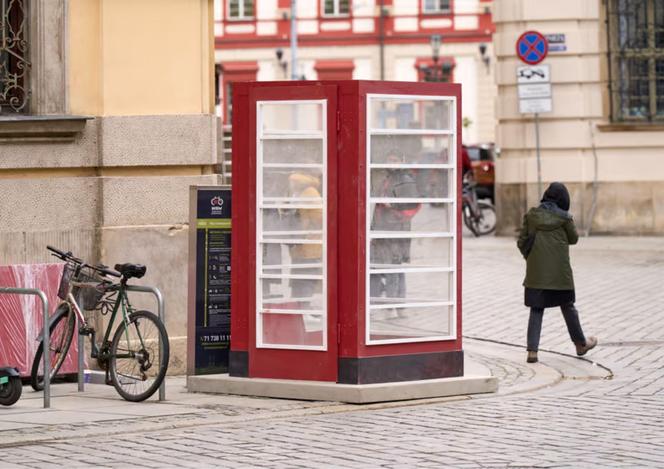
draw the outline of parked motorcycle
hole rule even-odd
[[[0,405],[8,406],[12,405],[20,399],[22,392],[22,384],[18,369],[11,367],[0,367]]]

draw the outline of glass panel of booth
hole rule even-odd
[[[453,99],[446,97],[441,98],[428,96],[404,96],[374,95],[370,101],[368,112],[370,129],[404,129],[433,130],[438,131],[451,130],[453,121],[454,104]]]
[[[369,95],[367,99],[367,199],[366,292],[366,343],[370,345],[456,339],[456,160],[456,98],[447,96]]]
[[[286,134],[292,136],[300,136],[308,134],[317,134],[322,137],[322,134],[325,128],[324,122],[325,118],[323,111],[324,104],[322,100],[309,101],[307,100],[300,100],[296,101],[263,101],[258,104],[261,109],[260,129],[264,137],[273,134]]]
[[[256,347],[261,348],[327,350],[327,271],[326,267],[327,231],[327,188],[325,182],[327,173],[326,100],[294,100],[290,101],[257,101],[257,207],[256,228],[257,232],[256,281]]]

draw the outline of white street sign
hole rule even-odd
[[[535,99],[519,99],[519,112],[523,114],[536,113],[543,113],[552,111],[552,100],[549,98],[539,98]]]
[[[535,83],[531,84],[518,84],[518,97],[521,99],[544,98],[551,98],[551,87],[550,83]]]
[[[538,83],[543,83],[550,82],[550,70],[549,65],[536,65],[532,66],[521,66],[517,67],[517,81],[519,84]]]

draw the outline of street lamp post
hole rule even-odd
[[[432,65],[427,65],[421,64],[420,69],[424,76],[424,81],[431,82],[448,82],[453,69],[453,65],[447,62],[439,63],[440,59],[440,49],[442,42],[442,36],[438,34],[433,34],[430,39],[430,43],[432,51]]]

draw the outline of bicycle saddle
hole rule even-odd
[[[147,270],[146,266],[138,264],[124,263],[126,264],[116,264],[114,268],[116,271],[120,272],[121,275],[127,279],[132,278],[140,278],[144,276]]]

